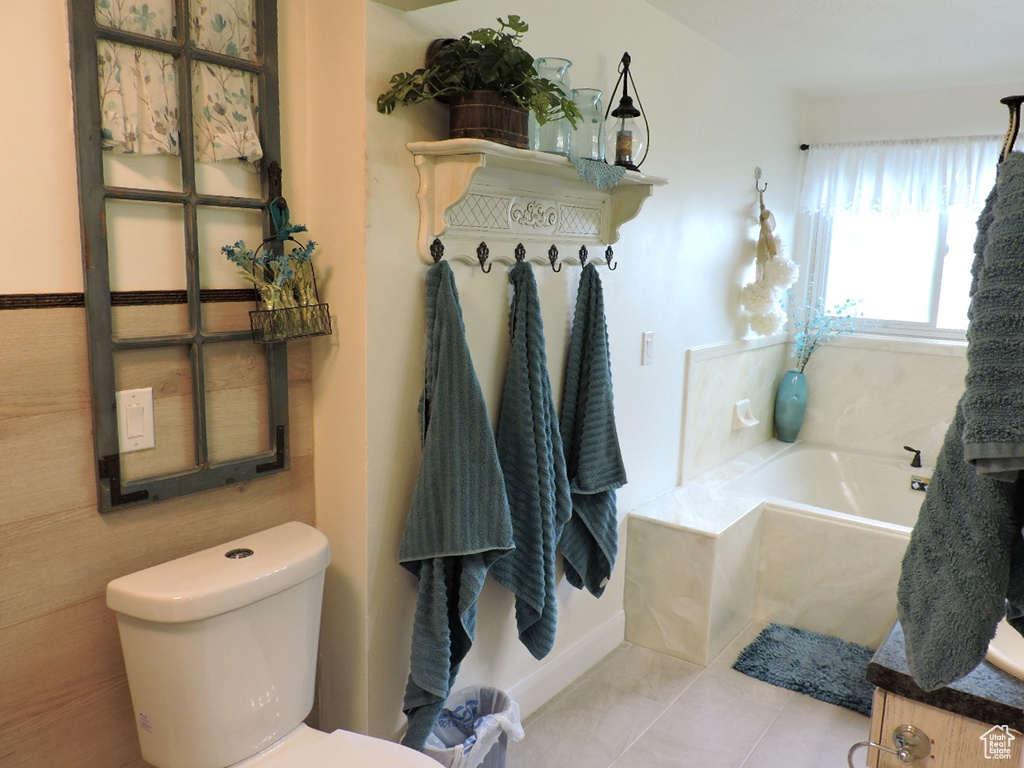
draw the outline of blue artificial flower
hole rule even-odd
[[[806,307],[804,318],[794,321],[794,345],[790,355],[797,360],[796,370],[802,373],[814,351],[835,337],[856,331],[855,318],[860,314],[854,310],[859,301],[847,300],[826,311],[822,300],[815,306]]]

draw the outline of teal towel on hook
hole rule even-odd
[[[555,594],[555,551],[561,532],[571,513],[569,486],[548,370],[537,286],[531,265],[524,261],[512,266],[513,299],[510,314],[511,348],[497,428],[498,455],[504,475],[516,550],[494,564],[491,572],[496,580],[515,594],[515,609],[519,638],[535,658],[543,658],[551,650],[555,637],[557,618]]]
[[[582,271],[568,349],[560,428],[572,496],[572,516],[562,532],[560,543],[567,581],[578,589],[585,588],[595,596],[602,594],[613,569],[617,553],[617,515],[616,490],[627,482],[615,424],[609,347],[601,281],[596,266],[588,263]]]
[[[451,267],[442,260],[428,269],[426,300],[427,311],[424,388],[420,403],[420,421],[423,455],[399,553],[399,563],[419,579],[411,652],[411,670],[402,707],[408,718],[408,729],[401,743],[421,750],[455,681],[461,663],[471,647],[475,635],[477,602],[489,567],[514,548],[509,510],[494,438],[485,403],[465,339],[465,329]]]
[[[968,370],[962,406],[964,421],[963,441],[965,457],[981,475],[1013,483],[1024,468],[1024,153],[1010,153],[999,166],[991,223],[985,234],[982,263],[974,269],[967,352]]]
[[[1019,387],[1024,371],[1024,155],[1012,153],[1000,164],[997,182],[978,221],[968,333],[968,372],[963,393],[940,451],[917,522],[904,557],[898,588],[898,613],[904,633],[908,667],[920,687],[930,691],[967,675],[983,660],[998,623],[1005,616],[1016,629],[1024,634],[1024,544],[1019,480],[1007,483],[1001,474],[973,464],[966,450],[979,443],[1001,443],[1007,429],[1024,414],[1024,393]],[[1013,384],[994,394],[989,384]],[[1008,411],[1002,397],[1013,401]],[[1020,439],[1012,435],[1008,445]]]

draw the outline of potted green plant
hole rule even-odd
[[[429,100],[448,102],[450,114],[450,138],[482,138],[522,148],[527,148],[528,115],[531,110],[540,124],[552,119],[567,118],[574,127],[581,116],[578,107],[556,83],[538,76],[532,56],[520,46],[523,34],[530,28],[519,16],[509,14],[508,21],[498,18],[500,29],[483,28],[470,32],[457,39],[435,40],[429,49],[425,66],[412,72],[401,72],[392,76],[389,89],[378,97],[377,110],[385,115],[391,113],[398,104],[410,105]]]

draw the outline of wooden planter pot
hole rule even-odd
[[[449,138],[468,138],[483,139],[523,149],[528,148],[528,111],[511,99],[491,91],[472,91],[449,95],[450,125]]]

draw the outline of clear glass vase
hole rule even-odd
[[[530,112],[529,141],[531,149],[558,154],[569,155],[572,127],[567,119],[549,120],[542,125],[538,123],[535,114]],[[565,58],[546,57],[535,59],[534,65],[539,77],[555,82],[568,98],[571,92],[569,73],[572,62]]]
[[[604,92],[595,88],[572,89],[572,98],[582,114],[582,118],[572,133],[570,142],[571,154],[575,157],[601,161],[605,160],[604,112],[601,100]]]

